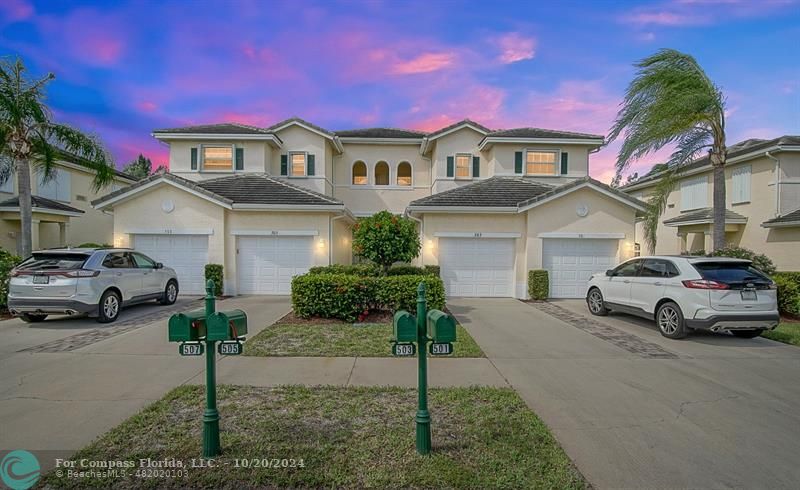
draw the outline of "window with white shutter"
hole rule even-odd
[[[705,176],[682,181],[680,186],[681,196],[681,212],[708,207],[708,178]]]
[[[51,173],[51,178],[44,182],[43,175],[40,175],[36,194],[41,197],[59,201],[67,202],[71,202],[71,174],[67,171],[58,168],[54,168]]]
[[[750,196],[751,190],[751,165],[746,165],[735,168],[732,173],[732,204],[749,202],[751,198]]]

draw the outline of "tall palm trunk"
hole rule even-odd
[[[24,258],[30,257],[32,250],[32,198],[30,166],[27,159],[22,158],[18,160],[17,168],[18,188],[21,228],[20,255]]]
[[[726,247],[725,231],[726,221],[725,217],[726,213],[726,194],[725,171],[726,159],[724,153],[712,156],[713,182],[713,217],[712,244],[714,251]]]

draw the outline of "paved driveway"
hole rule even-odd
[[[589,317],[582,301],[557,301],[536,306],[514,300],[460,299],[449,301],[449,307],[476,340],[499,371],[544,420],[587,479],[598,488],[798,488],[800,468],[800,349],[759,338],[748,340],[719,335],[697,335],[681,341],[666,340],[648,322],[627,316]]]

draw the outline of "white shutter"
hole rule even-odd
[[[71,173],[62,169],[58,169],[57,184],[57,200],[67,202],[71,202]]]
[[[708,207],[707,201],[708,199],[708,180],[706,175],[695,179],[686,180],[681,183],[681,211],[685,211]]]
[[[750,201],[751,185],[751,165],[747,165],[736,168],[732,173],[732,203],[741,203]]]

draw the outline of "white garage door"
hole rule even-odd
[[[442,278],[444,282],[447,295],[459,297],[513,297],[514,240],[505,238],[439,238],[439,260]]]
[[[550,295],[554,298],[581,298],[585,296],[586,290],[586,284],[592,274],[604,271],[616,265],[619,245],[619,240],[615,239],[543,239],[543,267],[549,271],[550,283]]]
[[[238,293],[243,294],[274,294],[278,295],[291,294],[291,281],[293,276],[306,273],[312,264],[312,254],[313,238],[306,236],[299,237],[245,236],[240,236],[238,240],[238,277],[239,284]]]
[[[166,266],[174,269],[178,277],[180,292],[187,294],[204,294],[205,290],[204,283],[204,268],[208,261],[208,237],[204,235],[178,235],[142,234],[134,236],[134,248]]]

